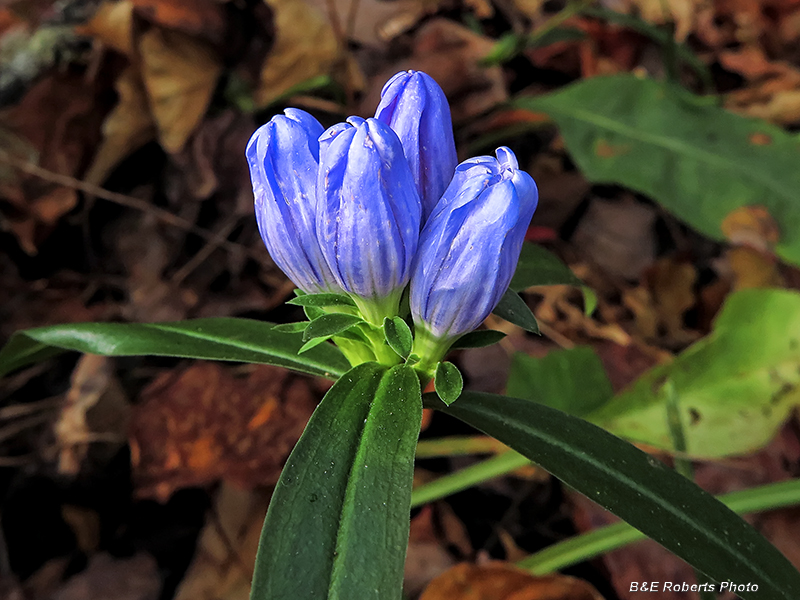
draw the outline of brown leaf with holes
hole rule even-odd
[[[536,577],[510,564],[501,562],[492,562],[482,565],[460,564],[433,580],[418,600],[603,600],[602,596],[588,583],[582,580],[562,575],[553,575]]]
[[[204,117],[222,69],[221,60],[210,44],[184,33],[154,26],[142,34],[138,40],[137,45],[141,60],[142,79],[149,99],[152,113],[157,125],[159,141],[166,151],[172,153],[180,151],[200,121]]]
[[[235,377],[230,369],[211,363],[198,363],[184,370],[165,374],[149,385],[142,394],[142,400],[133,411],[130,439],[134,476],[139,496],[166,500],[178,488],[206,485],[222,479],[244,488],[275,484],[285,459],[299,437],[316,404],[307,380],[276,367],[257,366],[245,377]]]

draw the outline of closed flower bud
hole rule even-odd
[[[304,292],[340,291],[322,253],[316,234],[316,189],[319,158],[319,137],[323,132],[323,128],[316,119],[304,111],[290,108],[284,111],[285,115],[277,115],[255,132],[249,141],[246,151],[254,193],[256,214],[259,231],[272,258],[279,268]]]
[[[413,175],[422,204],[424,222],[449,184],[457,164],[457,158],[449,106],[443,91],[431,77],[422,72],[406,71],[399,73],[389,80],[382,90],[380,103],[374,117],[387,124],[397,133]]]
[[[453,180],[427,222],[420,236],[420,250],[416,258],[411,280],[410,304],[417,331],[417,353],[431,360],[439,360],[444,352],[453,339],[476,328],[496,306],[507,289],[516,268],[525,234],[538,201],[538,192],[532,177],[519,169],[516,157],[507,147],[497,149],[497,160],[488,156],[471,159],[458,166]]]
[[[350,117],[347,122],[328,129],[320,138],[320,164],[318,184],[317,230],[323,253],[338,284],[352,295],[365,317],[376,323],[382,322],[383,317],[395,314],[401,293],[407,283],[418,242],[421,211],[420,201],[398,137],[388,126],[378,120]]]

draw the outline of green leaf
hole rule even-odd
[[[539,334],[538,326],[535,317],[526,303],[517,293],[510,289],[508,289],[492,313],[530,332]]]
[[[506,390],[510,396],[532,400],[563,411],[575,416],[583,416],[608,402],[613,397],[613,390],[602,363],[591,347],[584,346],[571,349],[551,351],[542,358],[534,358],[518,351],[513,357]]]
[[[531,287],[553,285],[564,285],[583,286],[581,281],[573,273],[557,256],[540,246],[527,242],[523,244],[519,261],[516,270],[509,287],[515,291],[521,291]]]
[[[396,316],[392,318],[385,318],[383,324],[385,338],[389,346],[400,356],[404,359],[408,358],[411,352],[413,341],[413,335],[407,323],[400,316]]]
[[[495,330],[487,329],[485,330],[478,330],[467,333],[458,338],[450,347],[451,350],[455,349],[478,348],[489,346],[497,343],[506,337],[505,333]]]
[[[446,408],[428,393],[427,402],[507,444],[574,488],[640,530],[713,579],[720,581],[729,580],[732,576],[759,585],[758,592],[739,592],[742,598],[796,600],[800,595],[800,574],[782,554],[741,518],[692,482],[626,442],[583,420],[531,401],[490,394],[464,392],[458,402]]]
[[[273,327],[273,331],[284,333],[301,333],[308,327],[309,323],[308,321],[303,321],[299,322],[289,323],[276,325]]]
[[[556,543],[518,562],[517,566],[530,570],[534,575],[542,575],[557,571],[642,539],[646,536],[626,523],[618,522]],[[800,504],[800,480],[794,479],[730,493],[716,497],[737,514],[745,514]],[[427,486],[422,486],[414,490],[414,495],[419,490]]]
[[[353,326],[364,321],[360,316],[338,313],[333,313],[331,314],[325,314],[314,319],[305,330],[303,334],[303,340],[306,341],[320,337],[330,337],[341,333]]]
[[[302,335],[276,332],[272,324],[248,319],[226,318],[210,318],[175,322],[140,324],[106,323],[82,323],[44,327],[17,332],[0,352],[0,375],[67,350],[111,356],[149,355],[246,362],[277,365],[305,373],[336,379],[350,367],[342,354],[333,346],[321,348],[300,357],[297,353],[302,344]]]
[[[760,448],[772,439],[800,400],[800,296],[796,291],[772,289],[749,289],[730,294],[714,324],[712,333],[688,348],[670,363],[655,367],[606,404],[585,415],[589,420],[623,437],[665,449],[675,450],[668,422],[668,404],[672,393],[686,442],[686,452],[692,456],[709,458],[748,453]]]
[[[317,294],[307,294],[297,297],[286,302],[287,304],[305,307],[317,307],[321,308],[328,307],[342,307],[344,306],[356,308],[356,304],[348,295],[335,293],[319,293]]]
[[[413,369],[400,365],[389,370],[372,362],[358,366],[340,378],[322,400],[289,458],[275,491],[266,518],[256,563],[251,600],[273,600],[295,598],[312,598],[322,600],[399,600],[409,528],[409,515],[414,453],[421,420],[420,386]]]
[[[800,187],[800,145],[797,138],[766,122],[744,118],[713,105],[706,99],[689,94],[675,85],[629,75],[617,75],[583,80],[553,94],[516,100],[515,104],[526,109],[545,112],[555,120],[570,152],[584,174],[592,181],[620,184],[648,195],[699,231],[715,239],[724,239],[721,223],[734,210],[749,206],[763,206],[780,226],[781,238],[774,249],[783,259],[800,264],[800,206],[797,201],[797,191]]]
[[[449,405],[456,401],[460,395],[463,389],[463,378],[457,367],[452,362],[440,362],[437,366],[434,378],[434,384],[436,393],[445,404]]]
[[[323,344],[333,336],[322,336],[320,337],[312,338],[303,344],[297,351],[298,355],[303,354],[314,348]]]

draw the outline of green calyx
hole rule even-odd
[[[439,338],[435,336],[423,326],[417,326],[415,332],[411,355],[409,361],[417,361],[412,365],[418,373],[423,387],[434,377],[438,365],[446,355],[454,340],[451,338]]]

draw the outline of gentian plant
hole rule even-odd
[[[739,516],[690,481],[632,445],[579,418],[528,400],[467,391],[456,367],[445,360],[450,349],[495,343],[503,334],[476,330],[491,312],[534,332],[537,324],[526,304],[513,290],[544,283],[573,283],[572,275],[554,282],[551,256],[548,276],[537,280],[536,259],[517,269],[525,234],[537,204],[537,187],[508,147],[497,148],[496,155],[472,158],[457,165],[449,108],[441,88],[425,73],[404,71],[387,82],[374,118],[353,117],[324,131],[314,116],[289,108],[256,131],[247,147],[259,230],[274,261],[299,288],[289,303],[303,307],[307,321],[278,325],[244,319],[222,318],[151,324],[89,323],[38,328],[17,333],[0,353],[0,375],[68,349],[110,355],[150,354],[272,364],[334,380],[288,459],[272,497],[257,555],[251,600],[400,600],[408,534],[414,459],[423,405],[444,411],[503,442],[682,557],[712,580],[746,579],[749,584],[740,597],[789,600],[800,598],[800,575],[782,555]],[[421,393],[432,379],[435,393]]]

